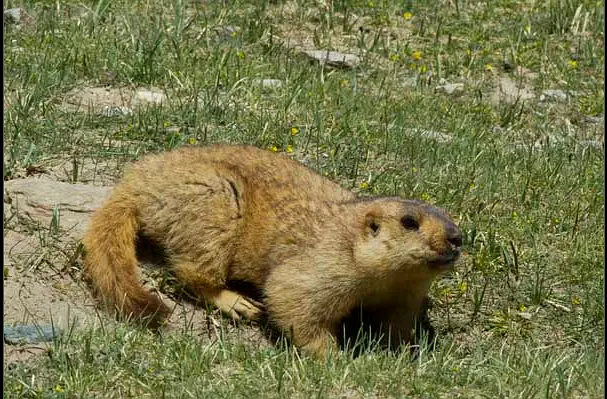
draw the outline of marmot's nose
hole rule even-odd
[[[455,247],[458,248],[462,246],[462,235],[460,230],[456,225],[452,224],[450,224],[447,228],[447,241]]]

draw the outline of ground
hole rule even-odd
[[[4,345],[5,396],[10,397],[311,397],[602,397],[604,366],[604,19],[603,2],[502,0],[490,2],[432,1],[245,1],[223,2],[103,1],[59,2],[7,1],[4,28],[4,326],[19,324],[56,325],[64,332],[52,344]],[[147,153],[216,142],[249,143],[297,159],[362,196],[393,195],[421,199],[447,208],[464,231],[464,255],[454,271],[433,284],[430,318],[440,338],[436,351],[421,350],[416,357],[370,352],[355,359],[345,353],[324,363],[301,356],[286,345],[268,343],[257,326],[231,324],[216,312],[174,299],[171,286],[153,268],[143,267],[146,284],[160,289],[177,311],[161,338],[109,318],[96,308],[82,279],[79,242],[91,212],[100,205],[127,165]]]

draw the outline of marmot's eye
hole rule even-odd
[[[415,230],[419,229],[419,225],[418,223],[413,217],[409,216],[405,216],[401,219],[401,223],[405,229],[410,230]]]

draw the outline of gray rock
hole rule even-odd
[[[22,9],[20,8],[12,8],[4,11],[4,22],[8,24],[19,24],[21,20]]]
[[[464,84],[462,83],[451,83],[445,82],[436,86],[436,91],[442,91],[447,94],[450,95],[456,94],[460,94],[464,92]]]
[[[49,325],[16,325],[14,326],[4,326],[4,342],[10,345],[32,344],[42,342],[50,342],[61,334],[61,330],[55,326]]]
[[[518,82],[516,82],[507,76],[501,76],[496,87],[490,97],[491,104],[498,105],[502,102],[513,104],[518,100],[521,101],[529,100],[535,98],[535,94]]]
[[[582,118],[584,122],[591,124],[604,124],[604,117],[590,116],[586,115]]]
[[[339,68],[353,68],[357,66],[360,62],[360,58],[358,56],[351,54],[347,54],[333,51],[319,50],[304,50],[302,53],[314,60],[318,61],[320,64],[325,65],[332,67]]]
[[[134,94],[133,102],[140,103],[146,103],[161,104],[166,98],[165,94],[160,91],[155,89],[151,90],[146,90],[140,89]]]
[[[254,82],[255,84],[259,85],[264,88],[278,88],[282,87],[283,83],[281,80],[275,79],[255,79]]]
[[[559,89],[549,89],[542,91],[542,92],[539,98],[541,102],[549,100],[556,101],[566,101],[569,99],[570,95],[564,91]]]
[[[598,140],[583,140],[578,142],[579,145],[586,148],[590,147],[602,150],[604,149],[604,142],[602,142]]]
[[[5,193],[10,199],[13,210],[19,217],[26,217],[38,222],[45,227],[49,226],[53,218],[53,213],[56,208],[59,212],[59,228],[73,237],[81,237],[85,230],[91,213],[96,209],[101,206],[111,189],[110,187],[102,187],[54,181],[42,176],[23,179],[12,180],[5,182]]]
[[[134,113],[133,112],[130,108],[122,106],[105,106],[101,112],[102,115],[107,117],[122,116],[132,115]]]

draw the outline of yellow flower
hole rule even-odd
[[[578,66],[578,64],[576,60],[569,60],[568,62],[568,66],[573,69],[576,69]]]
[[[485,64],[485,70],[489,72],[493,71],[493,66],[490,64]]]
[[[287,153],[291,153],[293,152],[293,148],[292,145],[287,145],[286,150]]]
[[[430,196],[428,193],[424,192],[422,194],[421,192],[421,197],[423,201],[429,201],[431,197]]]
[[[291,134],[292,136],[296,136],[299,132],[299,129],[296,127],[292,127],[291,130]]]
[[[242,59],[246,58],[245,57],[245,53],[241,50],[237,52],[237,56]]]
[[[425,73],[427,71],[427,67],[425,65],[421,65],[418,70],[420,71],[418,72],[422,74]]]
[[[270,146],[270,151],[275,152],[279,151],[278,150],[277,146],[272,146],[271,148]]]
[[[512,214],[512,219],[514,220],[518,220],[519,216],[517,212],[515,211],[513,211]]]
[[[413,166],[412,171],[413,173],[417,173],[418,172],[418,168],[414,167]]]
[[[390,61],[395,62],[399,60],[400,58],[401,57],[397,54],[392,54],[391,56],[390,54],[390,58],[389,56]]]
[[[363,189],[367,189],[369,185],[368,184],[366,181],[364,181],[360,183],[360,188]]]
[[[463,281],[459,283],[458,287],[460,291],[461,293],[462,291],[462,293],[467,291],[467,283]]]
[[[581,305],[581,300],[578,296],[574,296],[572,299],[572,304],[577,305]]]
[[[522,313],[523,312],[528,308],[523,304],[522,303],[519,307],[519,309]]]
[[[409,12],[405,12],[403,15],[403,18],[406,20],[410,20],[413,16],[413,14]]]
[[[197,143],[197,139],[193,137],[191,137],[188,139],[188,143],[191,145],[193,145]]]
[[[64,388],[60,385],[59,384],[54,387],[54,391],[59,393],[64,392]]]
[[[163,123],[163,127],[165,127],[165,128],[170,126],[171,125],[169,121],[164,121]]]
[[[417,61],[421,59],[422,57],[421,52],[417,50],[412,53],[412,58]]]

